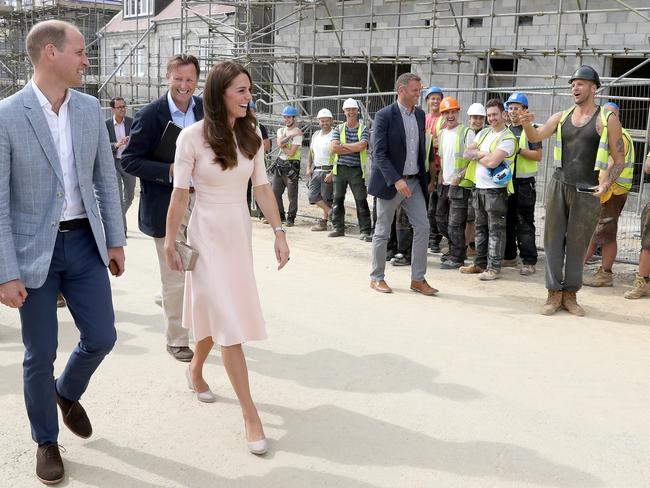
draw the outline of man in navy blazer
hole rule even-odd
[[[187,54],[174,55],[168,62],[167,67],[168,90],[165,95],[144,107],[135,115],[128,144],[122,156],[122,165],[125,171],[140,178],[139,228],[144,233],[154,238],[159,264],[162,287],[162,305],[166,323],[167,350],[175,359],[185,362],[191,361],[193,353],[189,346],[188,330],[182,327],[182,314],[184,287],[184,274],[173,271],[166,264],[164,252],[164,241],[166,229],[166,218],[173,186],[173,161],[156,161],[153,156],[160,143],[165,128],[170,120],[184,128],[202,119],[204,114],[202,98],[192,96],[196,88],[200,72],[199,63],[195,56]],[[187,212],[176,239],[185,241],[185,232],[194,200],[193,189],[190,189],[191,197]]]
[[[392,289],[386,284],[385,277],[386,248],[390,235],[392,221],[398,208],[403,206],[413,227],[413,238],[411,264],[411,290],[430,296],[436,294],[438,290],[428,285],[425,278],[427,263],[427,253],[429,230],[425,195],[427,194],[427,174],[425,170],[425,114],[421,109],[415,106],[419,100],[421,88],[421,78],[413,73],[404,73],[398,78],[396,84],[398,100],[376,113],[373,131],[373,161],[369,183],[368,192],[377,198],[377,220],[373,239],[372,266],[370,287],[378,292],[391,293]]]

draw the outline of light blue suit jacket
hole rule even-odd
[[[37,288],[43,285],[47,277],[54,248],[65,197],[62,169],[47,121],[30,81],[21,91],[0,102],[0,284],[20,278],[27,288]],[[101,258],[108,265],[107,247],[123,247],[126,243],[114,163],[108,136],[98,99],[71,89],[69,112],[74,156],[82,199]]]

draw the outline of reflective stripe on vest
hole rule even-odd
[[[622,128],[622,134],[627,143],[627,147],[624,164],[624,168],[616,182],[616,183],[629,191],[631,188],[633,180],[633,170],[635,159],[635,152],[632,139],[629,133],[626,129]]]
[[[495,139],[490,145],[489,152],[492,153],[496,150],[498,144],[506,140],[513,140],[515,144],[515,148],[512,156],[505,158],[504,161],[507,161],[511,169],[512,169],[514,162],[514,157],[518,148],[518,143],[517,139],[511,131],[508,129],[503,131],[503,134]],[[464,179],[459,186],[465,187],[470,186],[475,186],[476,182],[476,167],[478,163],[475,159],[468,164]],[[479,148],[491,131],[489,127],[482,130],[478,135],[477,146]],[[514,193],[514,187],[511,179],[507,185],[508,194]],[[472,185],[462,184],[465,180],[469,180]]]
[[[457,176],[460,172],[466,168],[469,162],[468,160],[463,159],[463,155],[465,148],[465,140],[469,129],[460,123],[457,127],[458,128],[454,152],[454,176]],[[441,130],[439,136],[438,135],[439,148],[443,148],[443,142],[445,138],[444,134],[451,129],[446,128]],[[444,161],[442,161],[440,166],[444,166]]]
[[[599,142],[598,149],[594,166],[594,171],[602,170],[607,168],[608,164],[609,149],[608,148],[608,132],[607,128],[609,115],[613,112],[604,113],[606,112],[599,106],[599,115],[603,127]],[[563,112],[556,130],[556,138],[554,150],[554,167],[558,168],[562,168],[562,126],[567,117],[571,115],[575,108],[575,106]]]
[[[293,156],[289,157],[287,157],[287,161],[300,161],[301,159],[301,154],[302,146],[298,145],[296,152]],[[285,127],[281,127],[283,128],[280,128],[282,138],[286,137],[287,131],[289,130]]]
[[[360,162],[362,173],[363,178],[365,178],[365,170],[367,158],[367,146],[364,150],[359,153],[360,157]],[[338,128],[339,132],[339,141],[342,145],[346,143],[346,137],[345,124],[341,124]],[[357,133],[358,143],[362,140],[361,138],[363,131],[366,127],[359,123]],[[335,176],[337,173],[337,162],[339,158],[337,153],[335,154],[333,164],[333,168],[332,172]]]
[[[521,155],[521,153],[516,156],[515,166],[516,168],[516,174],[512,175],[517,178],[528,178],[537,176],[538,172],[538,161],[528,159]],[[523,129],[519,139],[519,148],[528,149],[528,141],[524,130]]]

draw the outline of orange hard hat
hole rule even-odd
[[[443,98],[440,104],[440,112],[443,113],[452,110],[460,110],[460,106],[458,102],[455,98],[451,97],[448,96]]]

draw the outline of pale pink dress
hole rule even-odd
[[[174,187],[189,188],[190,176],[195,190],[196,199],[187,230],[188,244],[200,252],[194,270],[185,274],[185,285],[182,326],[192,330],[196,342],[210,336],[216,344],[226,346],[267,338],[254,274],[251,235],[251,224],[246,198],[248,179],[252,178],[253,187],[268,183],[264,162],[262,146],[252,161],[237,150],[238,164],[234,168],[224,171],[219,164],[214,163],[214,153],[203,138],[203,120],[184,129],[178,138],[174,167]]]

